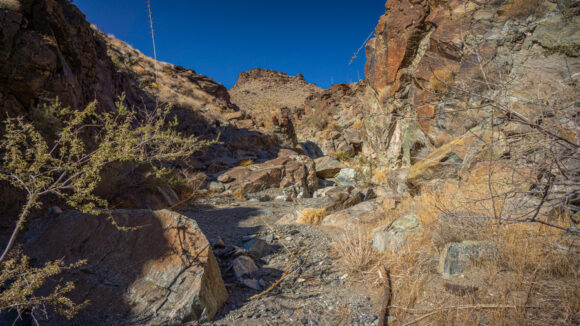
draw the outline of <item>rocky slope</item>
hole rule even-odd
[[[237,84],[229,90],[233,102],[248,114],[254,117],[262,123],[270,125],[273,116],[277,116],[281,109],[289,109],[288,115],[298,119],[303,113],[303,104],[305,99],[314,94],[319,93],[322,89],[313,84],[306,82],[302,73],[295,76],[290,76],[284,73],[266,69],[257,68],[239,74]]]
[[[297,77],[258,68],[241,74],[231,91],[190,69],[157,62],[89,25],[80,12],[66,1],[37,0],[27,3],[0,1],[1,38],[0,95],[1,113],[26,115],[31,106],[60,97],[64,104],[78,108],[97,98],[102,110],[110,110],[115,97],[125,92],[128,104],[142,109],[165,103],[173,105],[183,132],[210,138],[220,133],[222,144],[175,166],[184,171],[196,171],[204,175],[190,198],[166,184],[146,184],[146,171],[131,172],[131,187],[127,187],[125,168],[107,172],[101,192],[119,200],[121,208],[159,208],[172,206],[183,211],[113,210],[111,216],[120,226],[144,226],[130,233],[121,233],[106,220],[56,208],[41,212],[23,239],[25,252],[39,261],[63,257],[68,259],[89,258],[87,266],[66,272],[63,278],[77,282],[74,300],[90,299],[96,303],[78,316],[77,323],[252,325],[281,324],[378,324],[383,317],[392,324],[514,324],[578,324],[579,304],[577,225],[580,220],[577,187],[580,174],[578,104],[580,65],[580,1],[472,1],[388,0],[372,40],[367,45],[366,81],[354,84],[338,84],[325,91]],[[17,196],[9,190],[1,198],[13,205]],[[63,321],[50,314],[53,325]]]

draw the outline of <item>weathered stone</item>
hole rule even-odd
[[[344,164],[328,156],[324,156],[314,160],[316,169],[316,174],[319,178],[326,179],[332,178],[338,174],[342,169],[347,167]]]
[[[331,188],[323,193],[332,200],[332,204],[326,208],[329,211],[336,211],[348,208],[359,203],[363,201],[362,194],[353,187],[351,186],[340,186]]]
[[[71,294],[73,301],[91,300],[91,304],[74,319],[80,324],[130,324],[136,319],[147,325],[174,324],[195,320],[211,319],[227,298],[227,293],[216,261],[209,243],[194,220],[168,210],[153,211],[149,210],[114,210],[110,216],[118,226],[137,228],[130,231],[119,231],[105,215],[94,216],[74,211],[68,211],[56,217],[36,220],[26,235],[25,253],[40,262],[64,258],[70,262],[87,258],[87,265],[82,267],[84,272],[64,271],[64,278],[74,282],[76,287]]]
[[[555,52],[560,52],[572,56],[580,56],[580,30],[576,27],[580,26],[580,17],[578,16],[567,19],[560,15],[553,15],[542,20],[534,31],[533,39],[541,44],[543,47]]]
[[[323,219],[322,225],[339,227],[347,230],[351,230],[362,225],[370,225],[380,217],[372,213],[377,211],[378,205],[372,201],[366,201],[327,216]]]
[[[253,259],[244,255],[242,255],[233,260],[233,269],[235,274],[238,279],[243,279],[247,275],[256,272],[258,269]]]
[[[351,168],[342,168],[335,178],[340,185],[344,185],[355,186],[357,182],[356,177],[356,170]]]
[[[384,252],[387,250],[397,250],[407,242],[406,235],[421,232],[423,228],[420,221],[416,215],[412,214],[408,214],[396,219],[394,222],[383,225],[376,228],[371,231],[372,241],[373,247],[379,252]]]
[[[277,158],[263,163],[246,166],[239,166],[228,171],[227,174],[236,179],[231,184],[231,191],[241,191],[245,193],[251,193],[273,188],[285,188],[291,186],[301,188],[298,192],[303,191],[309,195],[317,189],[317,178],[315,172],[314,162],[307,156],[298,154],[293,151],[285,149],[281,149],[278,154]]]
[[[233,179],[230,175],[226,174],[220,174],[222,175],[218,176],[217,180],[222,183],[227,183],[232,181]]]
[[[224,185],[220,182],[210,182],[209,186],[208,184],[208,189],[210,192],[219,193],[226,191]]]
[[[453,275],[460,274],[469,269],[475,264],[480,263],[485,260],[494,260],[497,256],[497,248],[494,242],[487,241],[464,241],[460,243],[450,243],[446,245],[441,254],[439,265],[439,271],[443,276],[445,278],[449,278]]]

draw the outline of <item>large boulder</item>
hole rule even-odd
[[[249,166],[238,166],[226,172],[234,180],[230,183],[232,192],[240,191],[244,193],[253,193],[272,188],[284,188],[292,186],[299,188],[302,193],[311,195],[316,190],[318,183],[314,163],[311,158],[305,155],[301,155],[291,150],[285,149],[281,149],[278,154],[278,157],[272,160],[257,164],[253,164]]]
[[[347,167],[339,161],[328,156],[323,156],[314,160],[316,168],[316,174],[319,178],[326,179],[332,178],[338,174],[342,169]]]
[[[366,201],[327,216],[326,216],[321,225],[339,227],[348,230],[352,230],[358,227],[366,225],[372,225],[379,217],[379,215],[373,213],[378,211],[379,205],[374,201]]]
[[[74,282],[75,287],[70,297],[77,302],[89,300],[91,304],[77,316],[74,323],[86,325],[123,324],[156,325],[208,320],[212,318],[228,297],[219,268],[208,241],[194,220],[168,210],[115,210],[109,215],[94,216],[74,211],[68,211],[58,216],[35,221],[26,235],[25,253],[40,262],[63,258],[70,263],[84,258],[88,262],[78,271],[73,270],[64,272],[64,278]],[[50,315],[52,324],[70,323],[54,317]],[[135,228],[126,232],[115,226]]]

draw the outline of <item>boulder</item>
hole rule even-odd
[[[109,214],[95,216],[73,211],[67,211],[60,215],[34,221],[25,237],[24,252],[36,261],[41,262],[64,258],[67,263],[86,258],[87,262],[80,270],[64,271],[63,280],[74,282],[75,288],[69,296],[74,301],[90,300],[90,305],[72,320],[76,324],[94,325],[138,323],[142,325],[179,324],[184,322],[210,320],[228,297],[217,262],[208,241],[194,220],[169,210],[114,210]],[[56,316],[49,316],[55,324],[70,324]],[[119,230],[113,223],[119,226],[133,228],[128,231]]]
[[[327,211],[337,211],[345,209],[357,204],[363,201],[363,197],[361,193],[351,186],[341,186],[337,187],[333,187],[323,193],[332,200],[332,204],[327,207]]]
[[[396,250],[406,243],[406,235],[421,232],[423,228],[421,223],[417,216],[413,214],[408,214],[396,219],[393,223],[388,223],[378,227],[371,231],[372,241],[373,247],[379,252],[384,252],[388,249],[392,250]]]
[[[335,177],[339,185],[343,185],[354,186],[356,185],[356,170],[351,168],[344,168],[340,170],[340,171]]]
[[[366,201],[327,216],[326,216],[321,225],[339,227],[347,230],[351,230],[363,224],[368,225],[372,224],[379,216],[371,213],[378,211],[378,205],[372,201]]]
[[[244,193],[253,193],[272,188],[285,188],[291,186],[297,186],[304,193],[310,195],[316,190],[318,182],[315,172],[314,162],[308,156],[299,154],[294,151],[285,149],[281,149],[278,154],[278,158],[262,163],[236,167],[226,172],[235,180],[230,183],[232,192],[240,191]]]
[[[220,193],[225,191],[225,188],[223,183],[214,181],[209,183],[208,188],[209,191],[215,193]]]
[[[319,178],[326,179],[332,178],[338,174],[342,169],[347,167],[342,163],[337,160],[332,158],[328,156],[324,156],[314,160],[316,169],[316,174]]]
[[[490,241],[464,241],[460,243],[455,243],[457,242],[447,244],[441,253],[439,264],[439,271],[443,276],[445,278],[449,278],[453,275],[460,274],[469,269],[476,263],[480,263],[484,260],[494,260],[497,256],[497,249],[496,244]]]

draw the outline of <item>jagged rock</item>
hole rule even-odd
[[[64,278],[74,282],[76,287],[71,294],[73,301],[91,300],[91,304],[74,319],[81,324],[129,324],[136,319],[147,325],[178,324],[186,321],[211,319],[228,297],[220,271],[210,245],[194,220],[168,210],[153,211],[149,210],[116,210],[111,212],[112,219],[119,226],[137,228],[130,231],[121,231],[115,227],[106,214],[94,216],[74,211],[68,211],[56,217],[39,219],[35,221],[26,235],[25,253],[39,262],[63,258],[69,262],[87,258],[87,264],[82,267],[83,272],[65,271]]]
[[[243,279],[248,275],[259,270],[252,258],[245,255],[241,255],[234,259],[233,264],[233,269],[236,276],[239,280]]]
[[[344,164],[328,156],[324,156],[314,160],[316,169],[316,174],[319,178],[326,179],[332,178],[338,174],[342,168],[347,168]]]
[[[335,177],[335,178],[340,185],[342,185],[355,186],[357,182],[356,175],[356,170],[351,168],[344,168],[340,170],[340,171]]]
[[[421,223],[417,216],[413,214],[408,214],[396,219],[394,222],[383,225],[376,228],[371,231],[372,241],[373,247],[379,252],[384,252],[387,250],[396,250],[406,243],[406,235],[423,231]]]
[[[332,204],[326,208],[329,211],[336,211],[348,208],[359,203],[363,201],[362,194],[353,187],[351,186],[341,186],[337,187],[330,188],[324,192],[324,195],[328,197],[332,200]]]
[[[460,137],[454,139],[448,143],[438,148],[423,159],[412,166],[407,174],[406,179],[410,184],[417,185],[421,182],[436,179],[442,179],[457,175],[460,170],[469,168],[473,163],[487,159],[497,160],[506,152],[507,146],[505,136],[501,133],[483,130],[479,126]],[[493,148],[488,148],[491,147],[490,143],[493,143]],[[489,151],[493,152],[490,157]]]
[[[246,167],[240,166],[230,170],[226,173],[235,179],[231,184],[231,191],[241,191],[245,193],[251,193],[273,188],[285,188],[291,186],[296,186],[306,193],[311,194],[316,190],[317,186],[314,163],[308,156],[298,154],[292,150],[281,149],[278,154],[278,157],[265,163],[255,164]]]
[[[464,241],[460,243],[450,243],[446,245],[441,254],[439,265],[439,271],[443,276],[445,278],[449,278],[453,275],[460,274],[469,269],[476,263],[486,260],[494,260],[497,256],[497,248],[494,242],[488,241]]]

